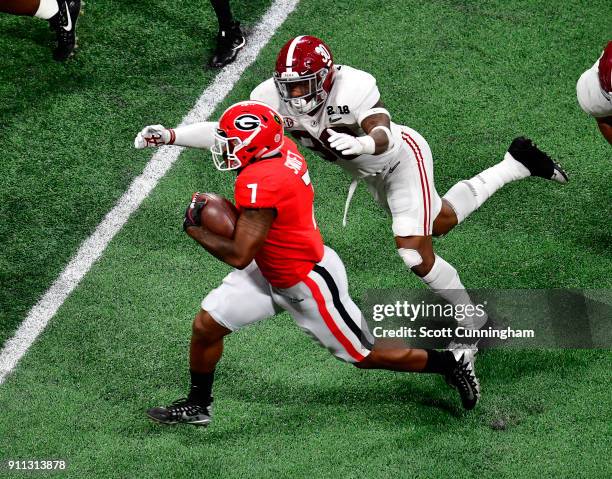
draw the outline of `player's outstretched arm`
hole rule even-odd
[[[166,128],[162,125],[151,125],[147,126],[141,130],[136,137],[134,143],[135,148],[139,149],[143,149],[147,147],[157,147],[165,145],[173,145],[205,149],[212,147],[214,143],[214,137],[218,124],[217,122],[200,122],[175,128]]]
[[[198,242],[211,254],[229,265],[242,270],[251,263],[259,250],[263,245],[276,215],[276,210],[272,208],[262,208],[260,209],[247,209],[242,212],[238,219],[233,240],[229,239],[211,232],[199,224],[199,213],[189,215],[189,208],[186,214],[184,228],[188,235]]]
[[[602,134],[607,141],[612,145],[612,117],[605,117],[603,118],[596,118],[598,126]]]

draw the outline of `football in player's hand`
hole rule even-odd
[[[206,204],[202,209],[200,213],[201,224],[213,233],[229,238],[233,237],[235,228],[239,213],[234,204],[227,199],[214,193],[200,193],[199,198],[206,200]]]

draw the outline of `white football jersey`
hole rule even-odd
[[[578,101],[582,110],[594,117],[605,117],[612,116],[612,98],[606,96],[602,90],[599,82],[598,71],[599,59],[593,66],[582,74],[577,83],[576,89]]]
[[[263,82],[252,91],[250,98],[268,104],[277,110],[284,119],[286,129],[304,146],[312,150],[326,160],[334,162],[345,169],[355,178],[360,178],[378,173],[383,170],[395,155],[402,141],[400,127],[391,122],[391,130],[394,140],[392,148],[379,155],[367,155],[369,154],[345,156],[330,147],[328,141],[329,135],[326,130],[330,128],[337,132],[346,133],[355,136],[362,136],[366,134],[361,128],[359,120],[363,120],[362,115],[374,106],[380,100],[380,94],[374,77],[368,73],[345,65],[336,65],[334,81],[330,92],[325,102],[312,116],[308,114],[296,116],[289,110],[279,94],[272,78]]]

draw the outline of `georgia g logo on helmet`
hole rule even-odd
[[[252,114],[244,114],[237,117],[234,122],[235,127],[240,130],[245,131],[251,131],[257,129],[261,124],[261,120],[256,116]]]

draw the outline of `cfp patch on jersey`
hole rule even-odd
[[[259,118],[257,116],[250,114],[243,114],[236,118],[234,122],[235,127],[240,130],[245,131],[250,131],[254,130],[259,127],[261,123]]]
[[[292,118],[288,117],[283,117],[284,126],[287,128],[293,128],[295,124],[295,122]]]

